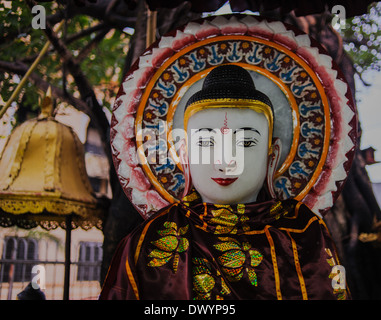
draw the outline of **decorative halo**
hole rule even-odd
[[[201,88],[203,80],[212,68],[222,64],[237,64],[250,71],[257,89],[269,96],[274,107],[275,117],[274,136],[282,140],[282,153],[274,184],[277,196],[281,199],[294,198],[306,204],[316,213],[321,215],[332,206],[341,190],[353,159],[356,140],[357,126],[356,112],[349,87],[341,73],[330,57],[318,43],[297,29],[278,21],[270,21],[256,16],[242,15],[229,15],[207,18],[192,22],[164,36],[145,51],[132,67],[122,83],[114,105],[111,126],[111,143],[114,162],[119,179],[126,194],[143,217],[147,218],[161,208],[180,199],[185,181],[177,153],[177,143],[182,137],[184,106],[189,97]]]

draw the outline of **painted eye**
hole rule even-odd
[[[205,139],[199,139],[201,140],[197,141],[197,146],[202,147],[210,147],[214,146],[214,140],[212,139],[203,140]]]
[[[257,142],[256,140],[241,140],[236,143],[237,146],[245,147],[245,148],[254,146],[258,143]]]

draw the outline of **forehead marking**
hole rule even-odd
[[[230,130],[230,129],[227,125],[227,112],[225,112],[225,115],[224,126],[222,126],[220,130],[222,134],[227,134]]]

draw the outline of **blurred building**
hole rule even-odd
[[[48,231],[38,227],[34,229],[27,230],[14,227],[9,228],[0,228],[0,300],[10,299],[14,300],[17,296],[30,282],[35,276],[45,278],[41,285],[47,299],[61,300],[63,296],[64,270],[64,256],[65,230],[59,228]],[[100,289],[100,267],[102,256],[103,232],[95,228],[88,230],[78,228],[71,231],[71,254],[70,299],[97,299]],[[112,198],[109,180],[109,163],[104,153],[100,137],[96,130],[91,126],[89,117],[73,108],[67,107],[59,110],[56,115],[57,120],[73,128],[81,141],[85,146],[85,157],[86,169],[96,197]],[[0,155],[6,140],[5,136],[10,134],[12,126],[12,118],[14,113],[10,112],[0,123],[0,133],[3,137],[0,141]],[[33,266],[43,267],[44,275],[40,273],[33,273]]]

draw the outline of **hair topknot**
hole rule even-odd
[[[266,95],[255,88],[255,84],[249,72],[243,68],[239,66],[231,64],[216,67],[206,76],[201,90],[192,95],[186,104],[186,108],[190,105],[203,100],[213,100],[222,99],[257,100],[267,104],[272,109],[273,109],[271,101]]]

